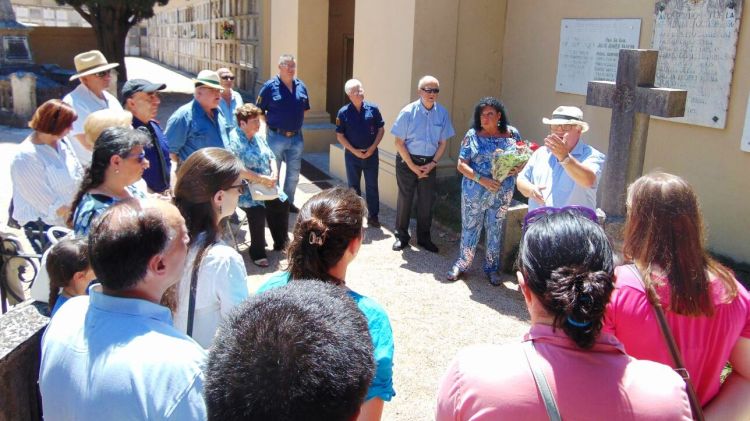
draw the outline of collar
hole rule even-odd
[[[570,154],[577,157],[581,155],[584,152],[585,144],[582,137],[579,137],[578,141],[576,145],[570,152]]]
[[[243,142],[252,143],[253,140],[255,140],[255,136],[254,135],[252,139],[249,139],[242,129],[241,129],[238,124],[234,129],[236,132],[239,138],[241,143]]]
[[[154,123],[154,120],[150,120],[147,122],[143,122],[136,117],[134,115],[132,123],[133,128],[135,128],[143,126],[149,127],[150,126]]]
[[[208,115],[204,110],[198,101],[195,98],[192,100],[193,104],[192,106],[193,114],[199,113],[197,114],[201,115]],[[213,114],[213,117],[216,118],[220,108],[216,108],[211,110]]]
[[[108,104],[108,100],[106,94],[108,93],[105,88],[102,92],[102,96],[104,97],[103,99],[99,97],[91,90],[81,81],[79,85],[87,94],[99,101],[103,101]]]
[[[90,305],[102,311],[119,314],[129,315],[154,319],[167,324],[172,325],[172,318],[170,310],[166,307],[143,299],[118,297],[104,294],[100,282],[90,286],[88,291],[90,296]]]
[[[536,323],[532,325],[529,331],[524,337],[524,341],[533,340],[537,342],[547,343],[565,348],[581,350],[564,332],[562,328],[553,329],[550,325]],[[620,352],[625,354],[625,348],[614,335],[607,333],[600,333],[599,337],[595,340],[594,346],[588,351],[609,352]]]

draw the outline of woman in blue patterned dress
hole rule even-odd
[[[142,131],[129,128],[113,127],[103,131],[96,140],[93,151],[91,165],[86,171],[71,207],[73,211],[68,222],[73,227],[76,236],[83,236],[87,235],[92,221],[113,204],[119,201],[131,198],[141,199],[145,198],[145,193],[134,184],[142,178],[143,171],[149,167],[149,161],[145,158],[144,147],[150,143],[150,137]]]
[[[501,182],[494,180],[491,175],[492,157],[495,150],[513,147],[520,136],[517,130],[509,125],[504,107],[498,99],[487,97],[480,100],[475,107],[473,127],[468,130],[461,144],[457,169],[464,177],[462,181],[462,230],[459,257],[447,275],[447,280],[456,281],[471,265],[483,225],[486,232],[486,251],[484,269],[489,282],[493,285],[499,285],[500,252],[504,220],[513,195],[516,174],[520,168],[515,168],[507,178]]]
[[[277,180],[275,156],[264,138],[257,134],[260,127],[260,116],[263,112],[253,104],[245,104],[235,109],[235,114],[238,125],[230,132],[228,149],[243,162],[246,170],[243,174],[250,182],[260,184],[270,190],[274,190],[279,197],[269,200],[253,200],[251,193],[247,191],[240,196],[239,206],[247,215],[251,244],[248,250],[252,263],[263,268],[269,266],[265,248],[265,223],[267,222],[274,243],[273,249],[279,251],[285,248],[288,238],[288,226],[289,204],[286,194],[277,184]]]

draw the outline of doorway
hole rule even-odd
[[[353,68],[354,22],[355,1],[349,0],[329,0],[328,36],[327,79],[326,110],[331,117],[331,122],[334,122],[339,109],[349,101],[343,90],[346,81],[352,77]]]

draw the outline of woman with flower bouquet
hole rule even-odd
[[[462,142],[457,169],[464,177],[462,181],[462,230],[459,256],[447,275],[447,280],[456,281],[471,265],[483,225],[486,232],[486,251],[484,268],[488,281],[493,285],[500,285],[499,269],[502,232],[506,214],[513,195],[516,175],[526,162],[522,160],[505,169],[506,164],[521,154],[516,142],[521,142],[519,132],[509,124],[504,107],[497,98],[487,97],[480,100],[475,107],[473,127],[468,130]]]

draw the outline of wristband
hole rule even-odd
[[[434,160],[430,161],[433,163],[437,166],[438,164],[438,162]]]
[[[481,176],[477,173],[475,173],[474,180],[475,182],[479,183],[479,182],[481,178]]]

